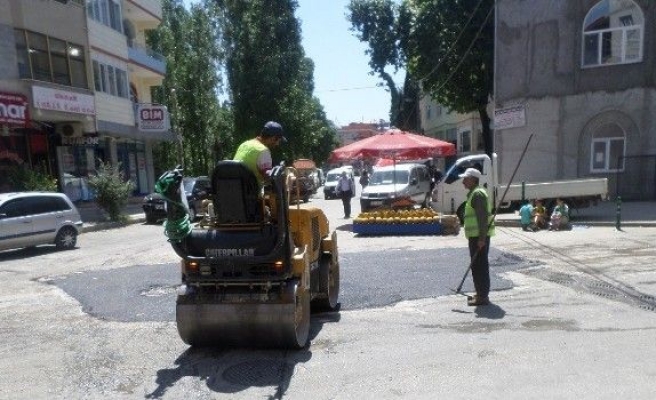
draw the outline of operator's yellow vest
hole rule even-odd
[[[257,139],[251,139],[241,144],[237,150],[233,160],[242,162],[252,171],[253,171],[260,185],[263,183],[264,179],[257,166],[257,159],[262,152],[269,149]]]
[[[464,211],[464,224],[465,236],[467,238],[480,236],[479,231],[478,224],[475,211],[471,204],[471,200],[475,192],[476,193],[481,193],[486,199],[488,215],[489,215],[487,236],[493,236],[495,233],[495,229],[494,220],[491,209],[491,204],[488,198],[487,192],[482,187],[475,187],[468,195]]]

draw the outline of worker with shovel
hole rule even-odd
[[[478,169],[468,168],[459,177],[463,179],[463,184],[469,191],[464,211],[464,227],[465,235],[468,240],[471,260],[471,272],[476,294],[468,297],[468,306],[489,305],[490,280],[488,255],[490,244],[490,237],[494,235],[494,217],[486,190],[478,185],[481,173]]]

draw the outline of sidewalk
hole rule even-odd
[[[120,227],[126,224],[145,223],[145,215],[142,206],[143,197],[134,197],[129,200],[127,205],[123,208],[123,214],[127,214],[128,218],[127,223],[109,222],[103,211],[99,208],[95,202],[83,202],[76,204],[81,216],[83,223],[82,232],[89,232]]]
[[[572,225],[595,226],[616,226],[618,213],[617,204],[613,201],[601,202],[596,206],[570,211]],[[648,226],[652,227],[656,226],[656,202],[623,202],[620,206],[619,214],[620,220],[620,227],[629,226],[637,227],[642,226]],[[517,212],[506,214],[498,214],[495,221],[497,226],[503,226],[520,227],[520,218]]]

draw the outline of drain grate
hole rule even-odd
[[[226,369],[222,375],[225,380],[233,384],[243,386],[276,386],[286,379],[288,379],[293,371],[293,367],[286,362],[281,360],[255,360],[237,364]]]
[[[625,303],[630,305],[637,306],[642,309],[650,311],[656,311],[656,299],[654,296],[641,294],[630,287],[619,287],[598,279],[586,276],[574,276],[541,268],[542,269],[531,269],[520,271],[526,275],[572,288],[578,291],[585,292],[601,297]]]

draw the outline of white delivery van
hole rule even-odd
[[[410,163],[406,164],[399,164],[376,168],[370,176],[369,185],[362,190],[360,201],[361,207],[361,211],[365,212],[372,209],[384,206],[390,206],[394,201],[406,198],[423,207],[429,206],[431,190],[431,180],[428,168],[425,165],[416,163]]]
[[[324,194],[324,198],[327,199],[337,198],[337,195],[335,191],[337,183],[340,177],[342,172],[346,171],[348,176],[353,180],[353,168],[350,166],[346,166],[342,167],[336,168],[328,171],[325,177],[324,188],[323,187]]]

